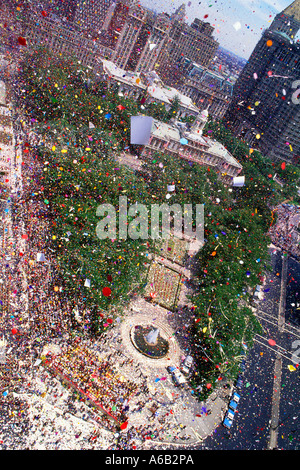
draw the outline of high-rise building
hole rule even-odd
[[[219,45],[219,43],[213,38],[212,33],[214,29],[210,24],[205,23],[198,19],[195,19],[193,23],[190,25],[180,20],[176,20],[172,22],[172,26],[169,35],[170,40],[168,46],[168,55],[172,62],[179,62],[181,59],[186,57],[200,65],[207,66],[214,55]]]
[[[244,138],[248,143],[257,148],[265,155],[275,160],[280,159],[288,161],[297,161],[300,155],[300,106],[294,98],[296,83],[300,76],[300,42],[295,41],[295,37],[300,28],[300,0],[296,0],[282,12],[276,16],[269,29],[265,30],[240,75],[235,85],[232,101],[225,118],[236,135]]]
[[[113,0],[77,0],[77,6],[74,19],[75,25],[79,27],[82,30],[99,32],[102,28],[104,24],[105,19],[109,9],[113,2]]]
[[[186,8],[185,4],[182,4],[175,12],[175,13],[171,15],[171,20],[174,21],[184,21],[184,19],[186,15]]]
[[[129,58],[128,65],[128,70],[134,70],[138,72],[147,72],[153,70],[157,61],[161,51],[167,41],[170,24],[170,19],[163,14],[155,15],[149,11],[145,22],[142,28],[137,42]]]
[[[128,15],[125,20],[125,22],[118,37],[115,47],[115,57],[114,61],[118,67],[122,68],[126,68],[127,65],[132,52],[137,42],[142,29],[146,21],[147,17],[147,10],[139,5],[135,4],[129,7]]]
[[[157,62],[159,66],[158,71],[166,83],[175,86],[179,86],[184,79],[182,72],[182,62],[187,59],[202,66],[208,66],[220,44],[212,36],[214,29],[210,24],[195,18],[191,26],[184,22],[184,15],[179,16],[178,10],[171,18],[171,25],[167,41],[165,43]]]
[[[141,6],[135,2],[128,2],[121,0],[117,4],[107,31],[113,36],[112,39],[111,47],[115,47],[115,56],[114,60],[117,66],[125,69],[140,72],[146,72],[153,69],[163,47],[167,39],[170,26],[170,20],[168,16],[163,14],[156,14],[150,10]]]
[[[115,0],[111,5],[108,10],[103,25],[103,30],[107,31],[111,47],[115,47],[118,40],[121,32],[129,15],[129,8],[138,2],[135,0]]]
[[[200,110],[207,109],[209,106],[209,114],[215,119],[219,119],[223,117],[228,108],[232,98],[234,84],[231,81],[218,73],[207,68],[199,65],[193,62],[189,62],[185,69],[184,78],[181,82],[178,87],[179,90],[192,99],[192,100]]]

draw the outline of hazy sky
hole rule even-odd
[[[173,13],[184,2],[186,6],[186,22],[190,24],[195,17],[207,21],[215,27],[214,36],[221,46],[235,53],[241,57],[248,59],[256,44],[260,38],[263,30],[269,27],[271,22],[278,12],[280,12],[293,2],[290,0],[206,0],[202,1],[194,0],[140,0],[143,5],[159,12],[164,11],[168,13]]]

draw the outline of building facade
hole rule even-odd
[[[99,67],[98,72],[101,79],[108,83],[109,88],[114,85],[118,87],[118,93],[122,93],[122,95],[140,101],[143,97],[143,104],[147,105],[152,102],[164,104],[167,112],[169,111],[176,96],[178,97],[178,107],[177,118],[189,116],[197,116],[199,111],[190,98],[175,88],[166,86],[155,72],[135,72],[122,69],[113,62],[103,59],[99,59]]]
[[[31,12],[27,26],[24,32],[27,38],[27,43],[28,47],[33,48],[44,46],[48,48],[50,52],[56,55],[74,55],[80,61],[83,66],[88,66],[97,72],[98,60],[102,57],[113,57],[114,51],[107,47],[101,45],[95,41],[85,37],[70,25],[61,22],[49,17],[39,17],[35,12]]]
[[[209,23],[205,23],[198,19],[195,19],[193,23],[190,25],[181,20],[173,20],[169,35],[169,40],[164,55],[166,55],[171,63],[179,63],[183,57],[187,57],[192,61],[204,66],[207,66],[213,57],[220,44],[213,38],[212,33],[214,29]]]
[[[230,153],[222,144],[202,135],[202,132],[208,118],[208,111],[204,110],[198,114],[190,130],[185,129],[182,125],[175,124],[171,125],[154,120],[149,143],[143,147],[141,158],[145,160],[152,159],[153,153],[159,151],[171,156],[175,155],[188,161],[215,169],[221,179],[225,184],[232,185],[234,177],[238,176],[242,170],[242,166]]]
[[[221,119],[225,114],[231,102],[233,93],[233,83],[223,76],[217,73],[195,63],[191,63],[189,67],[188,71],[185,75],[185,80],[183,80],[178,88],[186,95],[191,98],[194,103],[200,110],[207,109],[209,105],[210,115],[216,120]]]
[[[235,135],[243,137],[249,144],[257,148],[265,155],[275,160],[298,161],[300,154],[300,107],[292,98],[295,91],[295,82],[300,78],[300,43],[294,41],[295,35],[300,28],[300,0],[296,0],[285,10],[276,16],[269,29],[264,32],[260,40],[256,46],[235,85],[232,101],[225,116]]]
[[[102,28],[104,24],[107,14],[114,0],[77,0],[76,2],[77,4],[74,17],[74,21],[77,27],[78,27],[82,30],[86,30],[92,32],[99,32]]]

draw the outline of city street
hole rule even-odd
[[[290,313],[289,323],[285,323],[283,332],[278,331],[278,312],[280,297],[282,258],[280,250],[271,249],[271,262],[273,270],[267,277],[264,287],[264,299],[259,302],[257,313],[259,319],[265,331],[265,336],[256,336],[253,348],[249,351],[243,376],[243,384],[240,403],[230,432],[221,425],[216,428],[214,434],[205,440],[203,448],[210,449],[263,450],[269,448],[270,429],[275,361],[277,356],[282,359],[281,380],[279,385],[280,397],[278,424],[278,448],[291,449],[295,450],[300,448],[299,430],[300,426],[299,418],[300,408],[300,389],[299,372],[292,360],[292,353],[295,353],[294,342],[300,339],[299,320],[299,311],[292,307],[293,299],[292,295],[288,295],[286,309]],[[292,273],[295,279],[297,269],[299,280],[299,264],[289,259],[287,274]],[[276,342],[275,346],[269,345],[270,338]],[[297,370],[290,371],[288,365],[293,365]]]

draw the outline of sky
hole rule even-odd
[[[184,2],[186,6],[186,22],[190,25],[195,17],[209,22],[215,29],[213,34],[215,39],[219,42],[221,46],[233,52],[239,56],[248,59],[260,38],[263,31],[268,28],[276,15],[292,3],[292,0],[203,0],[201,1],[195,0],[157,0],[140,0],[141,4],[158,12],[174,13],[177,8]]]

